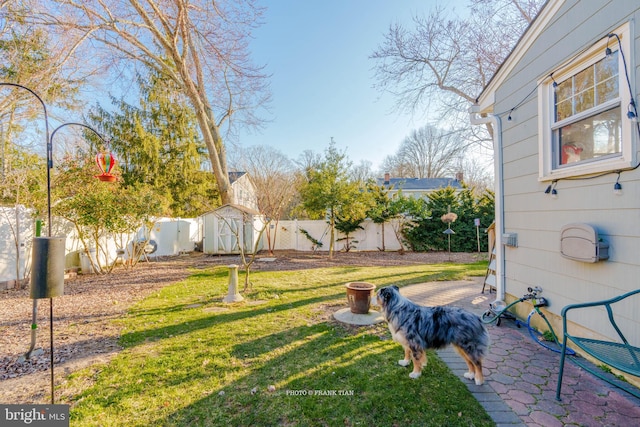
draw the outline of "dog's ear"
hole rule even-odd
[[[397,291],[399,291],[399,287],[395,285],[390,286],[395,289]]]
[[[380,297],[380,299],[386,303],[387,302],[391,299],[392,293],[388,286],[383,288],[382,287],[378,293],[378,294]]]

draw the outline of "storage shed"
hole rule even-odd
[[[259,212],[240,205],[228,204],[201,215],[202,233],[202,249],[204,254],[237,254],[241,252],[237,241],[243,241],[243,248],[245,253],[253,253],[254,249],[261,250],[263,246],[261,233],[265,224],[264,218]]]

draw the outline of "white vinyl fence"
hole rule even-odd
[[[320,220],[281,220],[276,224],[270,224],[272,236],[275,232],[275,250],[322,251],[329,251],[330,229],[326,221]],[[401,249],[401,245],[394,232],[395,222],[389,222],[382,225],[366,219],[361,225],[364,228],[353,233],[349,236],[350,245],[352,249],[362,251],[374,251],[383,249],[383,229],[384,231],[384,249],[392,251]],[[343,234],[336,231],[334,249],[338,251],[345,249],[346,241]],[[322,243],[319,248],[301,230],[305,231],[314,239]],[[268,247],[265,242],[264,248]]]
[[[30,254],[31,242],[34,232],[33,221],[28,210],[21,206],[14,208],[0,207],[0,289],[13,288],[17,283],[23,281],[27,275],[28,264],[27,260]]]
[[[89,255],[85,251],[72,226],[68,223],[64,224],[54,220],[54,235],[66,235],[66,268],[78,267],[85,272],[92,272],[89,257],[95,262],[99,259],[101,265],[106,266],[116,261],[118,248],[125,249],[125,254],[120,256],[123,261],[127,259],[132,242],[144,239],[146,233],[153,242],[155,249],[153,253],[147,254],[149,258],[171,256],[193,251],[196,245],[202,243],[204,217],[193,219],[159,218],[150,230],[141,229],[134,235],[105,236],[101,246],[106,250],[96,253],[96,248],[89,248]],[[15,208],[0,208],[0,289],[12,288],[29,277],[31,258],[31,241],[35,234],[35,223],[28,210],[23,207]],[[275,239],[274,250],[321,251],[329,251],[330,227],[325,220],[282,220],[277,223],[269,223],[272,239]],[[393,251],[402,249],[394,231],[395,223],[376,224],[366,219],[361,225],[363,229],[350,234],[350,245],[352,250],[365,251],[376,251],[383,249],[383,234],[385,250]],[[345,250],[346,242],[342,233],[336,231],[334,250],[339,251]],[[266,234],[264,232],[262,248],[267,249]],[[322,244],[316,245],[302,230],[315,240]]]
[[[145,230],[143,226],[137,233],[104,236],[101,242],[99,251],[92,247],[86,252],[71,223],[54,218],[52,231],[54,236],[65,236],[65,268],[70,269],[79,268],[84,273],[94,273],[90,258],[96,266],[98,259],[102,267],[112,265],[119,257],[122,262],[130,258],[133,243],[148,238],[153,241],[154,252],[147,254],[148,258],[177,255],[181,253],[194,251],[194,244],[198,239],[198,221],[194,219],[159,218],[150,230]],[[14,208],[0,207],[0,290],[13,288],[25,282],[30,277],[32,240],[35,235],[35,222],[28,209],[20,206]]]

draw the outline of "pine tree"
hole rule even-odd
[[[184,97],[176,88],[174,83],[151,71],[147,81],[139,77],[140,97],[138,106],[131,105],[123,99],[119,100],[111,99],[117,112],[110,112],[98,105],[94,108],[90,119],[107,134],[112,136],[110,148],[118,159],[125,186],[135,186],[139,184],[151,185],[159,195],[167,198],[169,210],[164,214],[177,217],[186,217],[195,216],[219,206],[219,202],[214,180],[211,173],[204,171],[203,164],[206,160],[206,149],[199,135],[192,110],[188,106]]]

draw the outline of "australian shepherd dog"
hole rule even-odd
[[[482,360],[486,353],[489,343],[489,336],[479,316],[457,307],[444,306],[428,307],[418,305],[401,295],[397,286],[389,286],[380,289],[376,295],[377,303],[381,308],[390,330],[393,339],[404,347],[404,359],[398,361],[399,365],[407,367],[413,360],[413,370],[409,376],[414,379],[419,377],[423,367],[427,364],[426,349],[439,349],[451,344],[463,358],[468,366],[468,372],[464,374],[465,378],[474,379],[477,385],[483,384]]]

